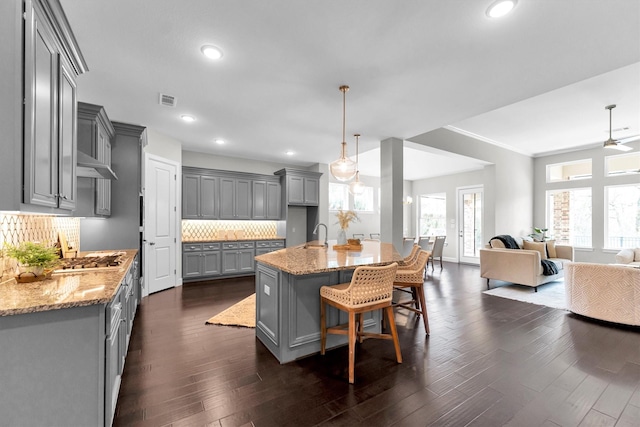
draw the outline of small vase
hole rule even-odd
[[[339,245],[343,245],[347,244],[347,241],[346,232],[344,229],[340,229],[338,232],[337,239],[337,244]]]

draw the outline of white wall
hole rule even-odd
[[[530,234],[533,226],[533,193],[534,171],[532,158],[446,129],[438,129],[410,139],[412,142],[492,163],[493,166],[484,167],[484,191],[486,208],[483,240],[496,234],[509,234],[517,236]]]
[[[297,169],[308,169],[298,166],[293,166],[289,164],[280,163],[276,163],[231,157],[227,157],[218,155],[188,151],[182,151],[182,160],[183,166],[187,166],[221,170],[234,171],[267,175],[271,175],[275,172],[286,167]]]
[[[182,142],[148,127],[147,130],[147,145],[144,149],[145,152],[151,154],[180,163],[182,163]]]
[[[605,156],[621,154],[621,152],[599,147],[536,158],[534,162],[535,170],[535,180],[534,187],[535,193],[533,218],[536,225],[546,225],[545,204],[547,190],[592,187],[592,248],[578,249],[575,255],[576,261],[604,263],[615,263],[615,255],[619,250],[604,250],[606,210],[604,195],[605,186],[613,185],[632,184],[640,182],[640,177],[636,175],[605,177]],[[592,158],[592,178],[579,180],[550,183],[546,183],[546,165],[579,160]],[[640,149],[640,141],[626,144],[636,150]]]
[[[482,170],[469,172],[420,180],[413,181],[413,194],[414,202],[411,206],[413,217],[417,219],[419,202],[418,196],[436,193],[446,193],[446,198],[447,235],[446,244],[443,250],[443,258],[450,260],[456,260],[458,248],[457,227],[457,188],[475,185],[486,185],[485,180],[486,172]],[[485,233],[483,241],[489,239],[492,235],[487,238]],[[453,220],[454,227],[450,228]],[[484,214],[487,215],[485,210]]]

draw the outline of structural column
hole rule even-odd
[[[380,146],[380,168],[381,172],[380,189],[380,223],[381,241],[392,243],[398,252],[402,254],[403,220],[403,206],[402,202],[403,192],[403,140],[398,138],[389,138],[381,141]]]

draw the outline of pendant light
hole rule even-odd
[[[345,84],[338,89],[343,93],[343,110],[342,133],[341,153],[341,157],[330,164],[330,172],[337,180],[345,182],[351,180],[356,174],[356,163],[347,157],[347,144],[345,140],[345,127],[346,105],[346,92],[350,89]]]
[[[361,195],[364,191],[364,184],[359,181],[359,140],[360,134],[354,134],[356,141],[356,169],[355,180],[349,184],[349,192],[354,195]]]

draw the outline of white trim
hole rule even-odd
[[[465,130],[451,125],[446,125],[444,128],[457,133],[479,140],[499,147],[510,151],[519,153],[530,157],[534,156],[532,152],[520,149],[514,147],[491,139]]]

